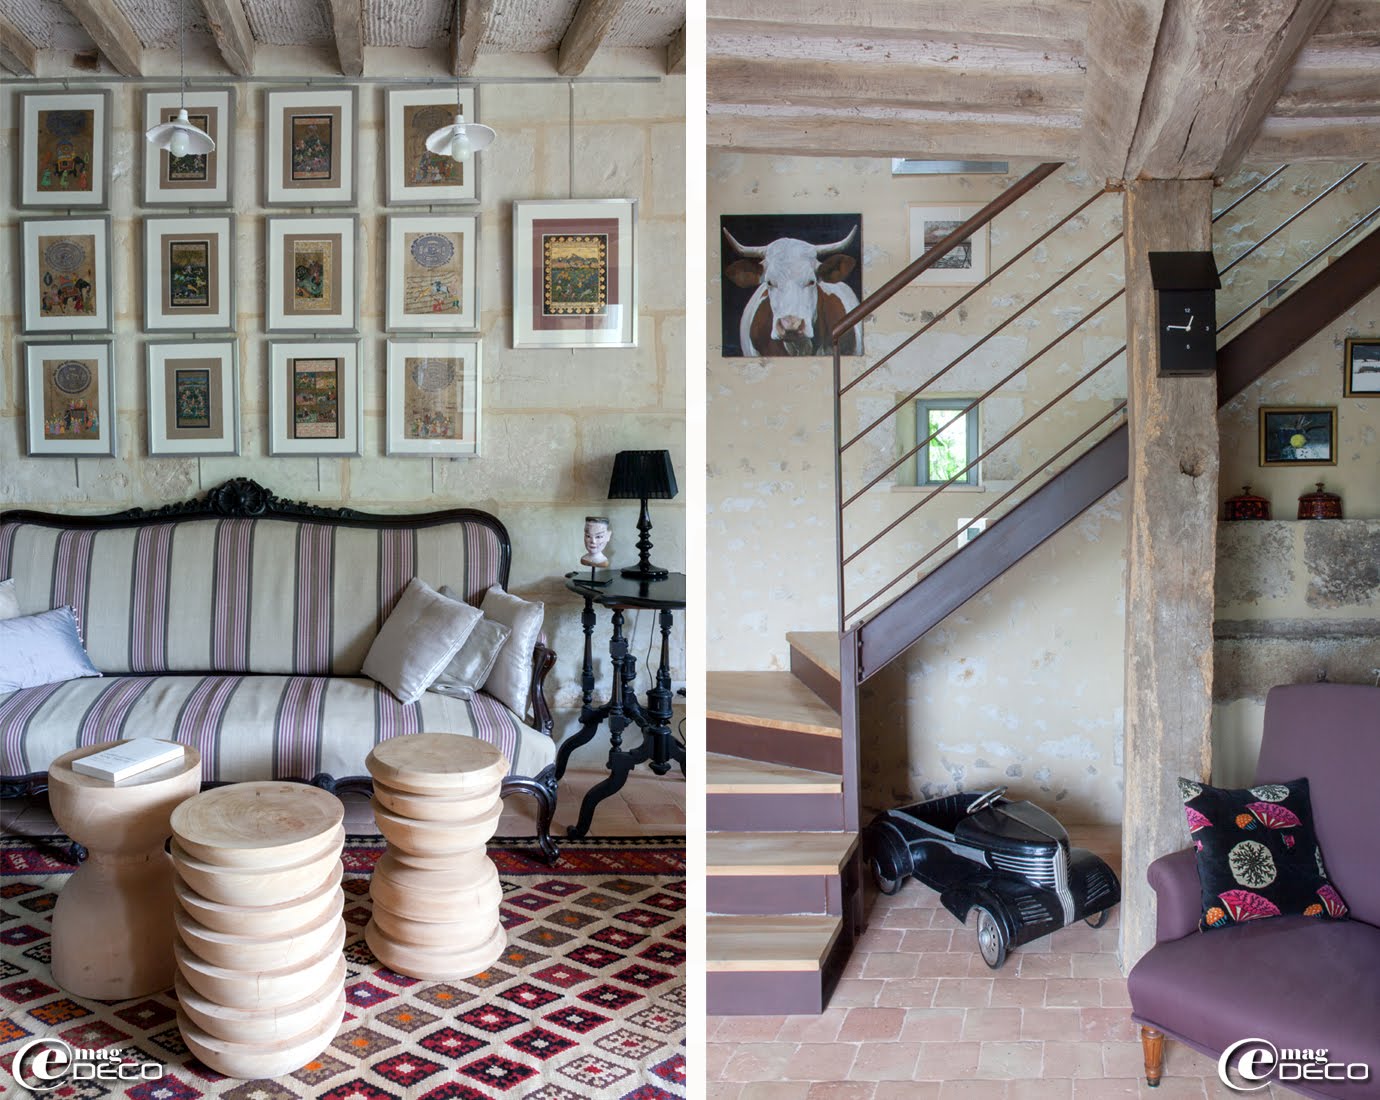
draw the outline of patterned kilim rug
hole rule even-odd
[[[322,1055],[290,1076],[247,1083],[220,1076],[194,1058],[180,1040],[172,991],[123,1002],[100,1002],[71,997],[56,987],[51,975],[50,912],[71,866],[62,861],[62,839],[6,838],[0,846],[0,1000],[0,1095],[27,1095],[8,1073],[12,1058],[30,1035],[51,1035],[82,1048],[121,1048],[138,1060],[155,1060],[167,1066],[162,1080],[133,1084],[74,1081],[42,1095],[76,1100],[123,1094],[139,1100],[192,1100],[202,1096],[250,1100],[515,1100],[519,1098],[641,1100],[685,1096],[684,1020],[685,858],[683,838],[567,841],[554,869],[498,839],[489,846],[505,890],[502,913],[510,944],[496,966],[471,979],[438,984],[405,977],[378,965],[362,936],[370,914],[369,875],[384,846],[380,837],[352,836],[345,848],[347,999],[345,1018],[337,1037]]]

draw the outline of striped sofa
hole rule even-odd
[[[471,509],[389,517],[285,502],[251,480],[237,479],[185,504],[88,518],[25,512],[0,513],[0,579],[13,577],[24,614],[65,605],[75,608],[91,660],[105,675],[0,695],[1,775],[9,792],[41,790],[50,761],[74,747],[130,736],[167,737],[200,749],[205,783],[277,778],[308,780],[327,789],[368,789],[365,758],[373,745],[392,736],[425,731],[461,732],[491,742],[511,761],[504,793],[524,792],[538,798],[539,842],[553,860],[549,826],[555,803],[554,746],[542,682],[556,655],[538,644],[526,714],[519,715],[482,691],[467,701],[429,692],[407,707],[360,671],[376,632],[414,575],[436,588],[446,584],[476,606],[492,584],[507,584],[512,549],[506,531],[496,517]]]

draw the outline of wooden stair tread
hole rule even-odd
[[[843,925],[839,916],[711,916],[707,918],[706,969],[710,972],[810,971],[820,970]]]
[[[707,835],[706,853],[707,874],[726,876],[760,875],[769,876],[838,874],[857,843],[858,834],[845,832],[712,832]]]
[[[786,633],[786,640],[791,648],[809,660],[836,681],[841,680],[840,667],[840,637],[835,631],[797,631]]]
[[[838,775],[743,758],[710,753],[706,755],[707,794],[842,794],[842,779]]]
[[[840,717],[790,672],[757,671],[753,672],[710,672],[707,676],[707,718],[838,738],[842,736]]]

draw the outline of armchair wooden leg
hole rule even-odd
[[[1153,1028],[1142,1026],[1140,1030],[1143,1052],[1146,1081],[1150,1087],[1158,1087],[1161,1079],[1164,1059],[1164,1034]]]

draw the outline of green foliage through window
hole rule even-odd
[[[963,412],[970,399],[930,399],[917,402],[917,444],[935,436],[919,453],[922,484],[978,484],[976,465],[964,472],[964,468],[975,462],[978,451],[977,408]]]

